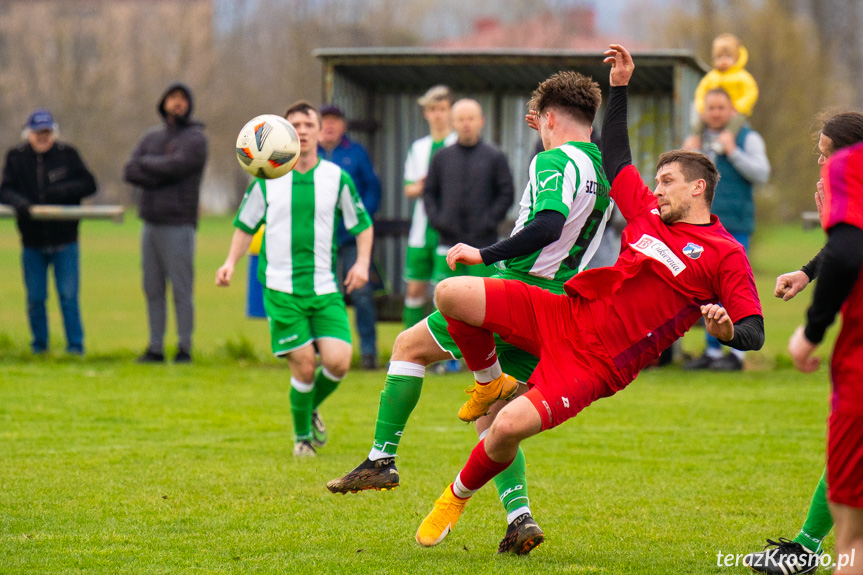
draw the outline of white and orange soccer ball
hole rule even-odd
[[[242,128],[237,138],[236,151],[238,160],[242,168],[254,177],[269,179],[279,178],[292,170],[299,158],[300,152],[299,138],[293,126],[285,119],[277,115],[265,114],[253,118]]]

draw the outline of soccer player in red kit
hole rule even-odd
[[[807,325],[797,328],[789,343],[789,350],[796,367],[804,372],[811,372],[818,368],[820,362],[812,354],[840,309],[843,317],[842,327],[834,348],[831,363],[831,374],[833,390],[828,432],[827,478],[830,511],[836,526],[837,574],[863,573],[863,272],[863,147],[863,143],[835,152],[822,168],[824,199],[822,225],[829,237],[822,254],[822,262],[812,304],[807,313]]]
[[[762,311],[745,251],[709,212],[719,173],[703,154],[680,151],[664,153],[658,161],[656,191],[651,193],[631,163],[626,120],[626,88],[634,68],[631,56],[621,45],[610,45],[605,62],[611,63],[611,94],[602,130],[605,171],[612,182],[611,194],[628,223],[623,233],[622,252],[615,266],[585,271],[565,283],[566,295],[557,295],[526,284],[500,279],[457,277],[440,283],[435,293],[439,310],[447,317],[449,330],[478,382],[459,416],[465,419],[483,417],[495,403],[498,393],[510,385],[496,358],[493,333],[540,358],[529,380],[530,390],[500,409],[486,437],[474,448],[465,467],[446,489],[417,531],[416,540],[426,547],[442,542],[461,514],[470,496],[511,463],[522,440],[563,423],[595,400],[612,395],[626,386],[703,315],[707,330],[725,344],[743,350],[760,349],[764,339]],[[456,257],[459,245],[447,255]],[[532,125],[546,120],[534,117]]]

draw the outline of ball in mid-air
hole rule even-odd
[[[293,169],[300,155],[300,143],[295,129],[287,120],[277,115],[265,114],[253,118],[242,128],[237,138],[236,151],[238,160],[243,169],[254,177],[269,179],[278,178],[285,175]]]

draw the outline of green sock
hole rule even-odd
[[[809,511],[806,515],[806,520],[803,524],[803,527],[794,539],[795,542],[799,543],[814,553],[818,553],[821,549],[824,539],[833,527],[833,517],[830,513],[830,509],[827,505],[827,470],[825,469],[812,497],[812,501],[809,505]]]
[[[406,301],[403,313],[403,322],[406,330],[423,320],[425,316],[425,301],[423,300],[419,305],[415,305],[416,302],[410,302]]]
[[[820,552],[824,540],[833,527],[834,523],[829,508],[827,498],[827,491],[826,468],[815,491],[803,526],[799,534],[793,540],[813,552]]]
[[[290,395],[294,429],[296,441],[307,440],[312,438],[311,426],[312,424],[312,408],[314,397],[314,383],[303,383],[291,377],[291,388]]]
[[[506,470],[495,476],[494,481],[500,500],[507,512],[507,521],[510,522],[524,512],[521,508],[529,508],[529,501],[526,478],[526,461],[522,450],[519,446],[518,452],[513,462]],[[521,512],[513,514],[519,509]]]
[[[395,455],[404,429],[409,418],[419,399],[421,393],[425,369],[422,365],[401,361],[391,361],[385,381],[385,386],[381,394],[378,415],[376,421],[373,448],[369,458],[376,459],[382,458],[386,455]]]
[[[315,372],[314,385],[314,398],[312,404],[312,411],[316,410],[319,406],[329,395],[333,393],[340,384],[341,378],[337,379],[320,365]]]

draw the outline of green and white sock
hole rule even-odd
[[[827,491],[826,468],[815,490],[803,527],[800,532],[793,540],[813,552],[817,553],[821,551],[824,539],[829,533],[834,525],[827,501]]]
[[[523,450],[519,447],[516,457],[510,466],[493,479],[501,502],[507,513],[507,523],[510,523],[523,514],[530,513],[529,500],[526,477],[526,461]],[[481,440],[487,434],[488,430],[480,435]]]
[[[426,299],[424,298],[405,298],[405,301],[403,313],[403,322],[406,330],[410,328],[421,321],[425,316],[425,312],[424,314]]]
[[[314,397],[312,405],[312,411],[316,410],[324,400],[336,390],[344,376],[337,377],[331,373],[322,366],[319,366],[315,372],[314,385]]]
[[[406,424],[420,397],[425,371],[425,366],[405,361],[391,361],[385,381],[385,386],[381,394],[378,414],[376,422],[373,447],[370,452],[369,459],[376,460],[395,456]]]
[[[296,441],[309,440],[312,438],[312,408],[314,397],[314,382],[304,383],[292,377],[290,397],[294,431]]]

